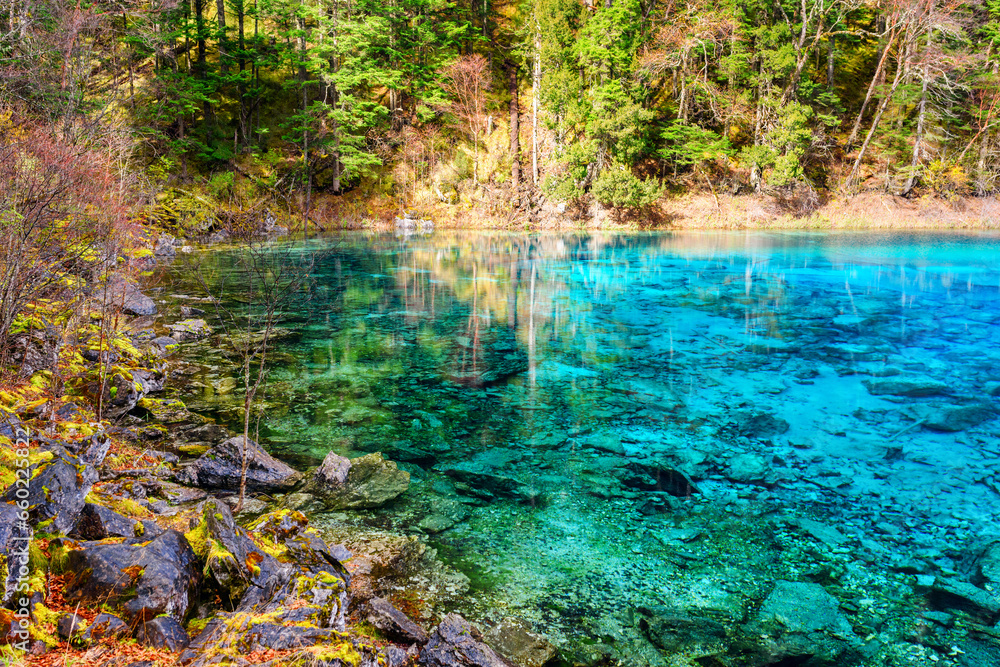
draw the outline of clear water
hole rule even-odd
[[[317,464],[329,450],[351,457],[378,450],[412,472],[412,488],[398,501],[377,511],[318,517],[319,523],[375,526],[420,536],[471,579],[469,590],[438,600],[438,613],[455,609],[486,625],[508,616],[524,619],[580,664],[667,665],[816,664],[778,649],[773,664],[758,656],[769,640],[785,647],[795,630],[787,621],[761,625],[775,581],[815,582],[833,596],[846,623],[831,641],[851,650],[827,664],[997,664],[996,642],[936,613],[955,615],[954,605],[923,593],[919,574],[966,579],[975,542],[996,529],[1000,503],[1000,426],[990,383],[1000,381],[1000,238],[985,235],[779,232],[538,235],[440,232],[416,237],[352,235],[312,243],[293,252],[315,260],[309,296],[285,313],[282,338],[274,352],[262,438],[275,453],[301,467]],[[236,423],[239,404],[227,366],[216,362],[197,375],[184,398],[196,409]],[[686,473],[697,492],[672,496],[641,481],[655,467]],[[655,620],[665,610],[691,618],[695,636],[684,641],[656,638]],[[708,619],[727,627],[725,638],[701,636]],[[196,294],[180,267],[170,290]],[[224,274],[226,255],[206,258]]]

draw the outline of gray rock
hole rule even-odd
[[[924,421],[924,428],[935,431],[944,432],[955,432],[972,428],[996,417],[996,412],[992,406],[985,404],[967,405],[969,406],[947,407],[936,412]]]
[[[205,337],[211,334],[211,328],[204,319],[187,319],[166,326],[171,332],[171,337],[179,342],[183,341],[192,340]]]
[[[863,380],[862,384],[867,388],[870,394],[878,396],[885,395],[908,397],[924,397],[950,394],[950,387],[945,383],[925,377],[909,377],[897,376],[889,379],[869,380]]]
[[[136,316],[145,316],[157,314],[157,307],[154,301],[140,291],[137,285],[116,275],[98,297],[98,304],[106,302],[115,307],[121,307],[122,312]]]
[[[105,639],[110,639],[124,637],[131,633],[127,624],[121,619],[115,615],[104,613],[100,613],[94,618],[93,622],[89,624],[81,636],[82,642],[88,645],[100,642]]]
[[[516,619],[508,618],[502,621],[485,633],[484,640],[493,649],[519,667],[542,667],[553,664],[558,659],[558,653],[555,647],[543,637],[530,632],[524,623]]]
[[[768,479],[772,477],[770,467],[764,457],[755,454],[743,453],[732,458],[729,462],[727,475],[730,480],[738,483],[766,485]]]
[[[975,558],[974,565],[974,573],[973,582],[981,585],[991,585],[995,587],[995,590],[1000,590],[1000,541],[995,541],[987,544],[980,554]]]
[[[243,437],[239,436],[228,439],[213,447],[188,467],[179,481],[210,489],[238,490],[240,486]],[[263,493],[287,490],[295,486],[301,476],[297,471],[271,456],[253,440],[248,440],[247,453],[248,459],[246,488],[250,492],[258,492]]]
[[[176,255],[176,250],[174,246],[175,239],[171,234],[162,233],[157,239],[153,252],[157,258],[170,259],[174,258]]]
[[[83,463],[91,465],[96,468],[102,465],[110,449],[111,441],[109,437],[103,433],[96,433],[90,437],[88,444],[82,448],[79,458]]]
[[[181,316],[186,319],[193,318],[205,315],[205,311],[199,308],[194,307],[190,306],[182,305],[180,309]]]
[[[189,645],[190,638],[178,620],[168,616],[154,618],[140,624],[135,638],[139,644],[173,652],[181,651]]]
[[[951,579],[937,578],[930,588],[928,597],[931,605],[940,610],[956,610],[968,613],[991,624],[1000,619],[1000,597],[966,582]]]
[[[56,625],[58,635],[65,640],[70,640],[81,633],[81,626],[85,624],[85,620],[76,613],[64,613],[58,619]]]
[[[238,602],[249,587],[264,588],[269,579],[273,578],[280,566],[277,560],[257,547],[245,529],[236,525],[228,505],[211,497],[203,504],[201,521],[195,530],[194,546],[197,555],[205,560],[204,573],[213,579],[218,586],[228,594],[231,601]]]
[[[133,519],[124,516],[106,507],[86,502],[71,536],[86,540],[100,540],[110,537],[120,537],[131,538],[143,536],[145,532],[144,525]]]
[[[373,453],[349,461],[331,452],[315,472],[304,490],[317,498],[329,509],[358,509],[379,507],[394,499],[407,490],[410,479],[409,473],[398,469],[395,462],[384,460],[381,453]]]
[[[653,644],[669,652],[684,652],[695,657],[702,657],[724,653],[728,646],[728,634],[723,624],[715,620],[694,614],[689,611],[662,607],[638,609],[639,628]]]
[[[838,602],[821,586],[815,583],[778,581],[770,595],[766,598],[747,638],[755,638],[758,660],[752,664],[768,665],[779,664],[837,667],[854,663],[859,657],[859,642],[845,616],[840,612]]]
[[[664,462],[630,462],[620,474],[622,484],[627,487],[638,490],[664,492],[676,497],[684,497],[701,493],[694,482],[683,472]]]
[[[96,604],[106,603],[123,614],[131,622],[150,621],[163,613],[183,620],[193,603],[201,569],[193,551],[185,537],[175,530],[169,530],[147,542],[136,539],[117,544],[63,542],[67,552],[67,583],[64,595],[67,601]]]
[[[447,614],[441,621],[439,625],[434,631],[420,655],[419,664],[429,667],[511,667],[511,663],[500,656],[491,648],[482,641],[482,637],[478,630],[457,614]]]
[[[400,611],[388,601],[379,597],[374,597],[367,603],[366,614],[366,620],[392,640],[407,643],[415,643],[422,644],[428,641],[428,636],[426,631]]]
[[[44,532],[68,534],[76,524],[86,503],[85,498],[98,478],[97,471],[91,466],[83,463],[63,451],[55,454],[51,460],[40,463],[33,470],[31,482],[28,486],[26,498],[19,498],[16,484],[7,489],[2,498],[4,502],[27,501],[30,522],[36,526],[48,522]]]

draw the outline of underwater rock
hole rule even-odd
[[[857,659],[858,642],[850,624],[840,610],[838,601],[819,584],[804,582],[778,581],[770,594],[764,601],[752,629],[759,630],[759,642],[756,648],[757,658],[754,665],[792,665],[834,667],[850,664]],[[747,634],[752,637],[756,632],[752,631]]]
[[[86,503],[70,536],[86,540],[100,540],[110,537],[121,537],[130,538],[139,537],[144,534],[144,527],[140,522],[122,515],[108,508],[92,503]]]
[[[139,644],[173,652],[182,651],[190,642],[190,638],[182,626],[175,618],[168,616],[163,616],[152,619],[140,624],[135,638]]]
[[[182,305],[180,308],[181,317],[187,320],[188,319],[194,318],[205,315],[205,311],[199,308],[194,307],[185,305]]]
[[[178,475],[178,481],[212,489],[238,490],[240,485],[242,452],[244,439],[241,435],[226,440],[210,449]],[[268,492],[288,490],[296,484],[301,476],[297,471],[269,455],[257,442],[247,439],[247,455],[248,459],[246,489],[250,492]]]
[[[501,655],[520,667],[542,667],[553,664],[559,655],[555,647],[543,637],[528,631],[523,622],[512,618],[506,618],[484,634],[484,641]]]
[[[862,383],[872,395],[878,396],[887,395],[905,397],[925,397],[943,395],[951,393],[950,387],[945,383],[924,377],[901,377],[897,376],[889,379],[869,380],[863,380]]]
[[[197,559],[187,540],[177,530],[169,530],[147,542],[135,539],[119,543],[106,544],[89,542],[77,543],[67,540],[59,544],[66,552],[66,566],[67,582],[64,594],[67,601],[106,604],[121,611],[126,619],[133,622],[149,621],[163,614],[183,619],[193,603],[200,574]]]
[[[719,433],[734,436],[743,436],[753,439],[765,439],[785,433],[790,429],[788,422],[769,413],[760,411],[741,411],[733,414],[733,420],[721,429]]]
[[[449,614],[444,616],[420,654],[419,664],[429,667],[511,667],[511,663],[500,656],[482,640],[482,636],[477,629],[457,614]]]
[[[989,382],[984,385],[984,390],[986,394],[992,397],[1000,397],[1000,382]]]
[[[51,522],[45,532],[67,534],[74,528],[86,503],[85,498],[90,492],[93,484],[98,481],[98,474],[92,466],[83,463],[63,450],[55,454],[50,460],[41,462],[35,467],[26,497],[19,496],[17,491],[24,491],[15,485],[9,487],[0,500],[7,502],[23,501],[27,503],[30,523],[36,527],[43,523]]]
[[[940,610],[952,609],[962,611],[991,624],[1000,619],[1000,597],[966,582],[938,577],[928,591],[928,598],[931,605]]]
[[[88,645],[99,642],[105,639],[112,639],[126,636],[130,634],[130,630],[127,624],[117,616],[105,613],[99,613],[87,627],[81,636],[81,641],[86,645]]]
[[[945,407],[934,413],[926,419],[923,425],[925,429],[942,432],[955,432],[972,428],[996,417],[997,413],[991,405],[985,404],[972,405],[953,407]]]
[[[623,485],[630,488],[646,491],[656,491],[665,492],[676,497],[684,497],[701,493],[692,480],[683,472],[664,462],[647,463],[643,462],[630,462],[619,474]]]
[[[382,453],[374,453],[350,460],[330,452],[308,482],[304,491],[317,497],[329,509],[359,509],[379,507],[399,496],[409,488],[410,473],[398,469],[395,462],[383,459]]]
[[[418,643],[422,644],[428,641],[428,635],[425,630],[418,625],[385,599],[380,597],[373,597],[367,603],[365,615],[366,620],[392,640],[407,643]]]
[[[724,625],[715,620],[687,611],[662,607],[638,608],[639,619],[638,624],[640,629],[652,644],[668,652],[682,652],[695,658],[701,658],[725,653],[728,647],[727,642],[728,634]]]
[[[990,585],[994,586],[995,590],[1000,590],[1000,541],[992,541],[986,545],[982,551],[975,559],[973,565],[973,582],[979,585]]]
[[[734,456],[729,462],[727,476],[730,480],[739,483],[747,484],[768,485],[773,475],[770,467],[764,457],[754,454],[744,453]]]
[[[457,464],[447,465],[437,465],[434,469],[465,485],[456,487],[458,491],[467,495],[471,495],[489,500],[496,498],[511,498],[527,502],[536,497],[528,485],[512,477],[490,472],[471,462],[462,462]]]
[[[171,332],[171,336],[175,341],[180,342],[202,338],[211,334],[212,330],[204,319],[189,319],[180,321],[166,326]]]

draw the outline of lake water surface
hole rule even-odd
[[[1000,665],[1000,540],[997,521],[1000,503],[1000,237],[953,234],[758,232],[532,235],[440,232],[424,236],[348,235],[303,244],[292,251],[302,267],[312,263],[310,286],[284,315],[272,360],[261,438],[275,454],[301,468],[318,464],[329,450],[350,457],[378,451],[411,473],[411,487],[399,500],[378,510],[313,516],[333,536],[356,530],[419,536],[457,575],[424,591],[434,614],[457,610],[485,627],[513,616],[556,644],[571,663],[635,665]],[[191,408],[234,424],[240,419],[230,371],[216,363],[198,374],[182,396]],[[211,345],[203,342],[194,348],[211,360]],[[210,259],[225,273],[225,253]]]

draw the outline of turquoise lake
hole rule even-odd
[[[761,232],[520,234],[437,231],[426,235],[351,234],[274,247],[310,275],[305,287],[282,310],[271,355],[259,438],[274,455],[305,471],[331,451],[351,458],[378,451],[411,474],[409,491],[378,510],[310,514],[313,523],[351,547],[369,537],[412,536],[437,553],[438,569],[416,569],[395,585],[416,589],[427,618],[455,610],[484,627],[515,617],[560,648],[566,664],[712,667],[772,665],[1000,665],[1000,244],[1000,237],[986,234]],[[208,339],[184,345],[203,363],[178,394],[190,408],[235,428],[241,419],[238,380]],[[194,303],[199,291],[179,261],[168,286],[178,303]],[[223,250],[199,255],[212,281],[227,276],[231,257]]]

